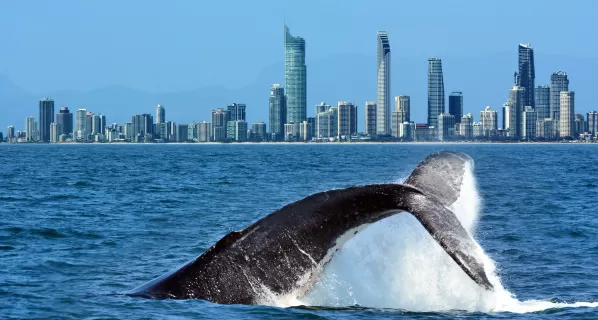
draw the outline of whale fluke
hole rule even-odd
[[[157,299],[202,299],[223,304],[258,304],[264,289],[278,295],[292,293],[300,295],[308,291],[339,248],[360,230],[370,224],[400,212],[409,212],[421,223],[434,239],[474,282],[489,290],[493,288],[486,275],[474,241],[447,206],[456,200],[468,157],[453,153],[440,153],[430,157],[420,164],[409,179],[412,185],[392,184],[369,185],[317,193],[283,207],[242,230],[229,233],[203,254],[179,269],[151,281],[125,294],[135,296]],[[446,170],[446,173],[434,173],[435,170]],[[441,187],[428,187],[435,182]]]
[[[472,168],[473,161],[469,156],[463,153],[450,151],[442,151],[430,155],[421,162],[417,166],[405,182],[405,184],[413,186],[422,191],[427,195],[435,196],[439,202],[446,206],[452,205],[459,197],[463,183],[464,174],[470,164]]]

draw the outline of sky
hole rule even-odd
[[[504,71],[508,83],[516,66],[516,45],[530,42],[537,52],[575,59],[593,59],[597,58],[598,1],[583,0],[566,2],[549,0],[539,1],[391,1],[369,0],[243,1],[199,1],[175,0],[171,1],[111,0],[96,1],[64,0],[56,1],[29,0],[25,1],[1,1],[0,9],[0,72],[17,85],[32,93],[41,93],[60,90],[87,91],[107,86],[117,85],[153,93],[183,91],[211,85],[221,85],[233,89],[243,87],[255,80],[264,68],[284,61],[283,24],[287,23],[294,34],[304,37],[307,42],[308,82],[311,62],[344,53],[355,53],[375,57],[377,29],[389,31],[393,63],[401,64],[401,58],[420,57],[424,62],[429,56],[460,57],[506,54],[513,58],[513,68]],[[536,83],[546,83],[537,75]],[[409,76],[392,74],[392,78]],[[494,68],[490,62],[484,67]]]

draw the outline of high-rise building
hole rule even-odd
[[[565,91],[569,91],[569,81],[566,73],[562,71],[551,73],[550,84],[550,117],[556,120],[560,120],[560,96],[561,92]]]
[[[438,129],[437,133],[438,135],[438,139],[442,141],[450,140],[454,136],[455,120],[455,116],[445,113],[441,113],[438,117]]]
[[[376,116],[377,112],[376,107],[377,109],[376,102],[365,101],[365,112],[366,110],[365,120],[366,134],[369,135],[374,135],[377,133]]]
[[[524,93],[523,102],[523,106],[530,106],[535,109],[535,99],[534,95],[535,83],[535,77],[534,54],[533,49],[530,44],[520,44],[518,49],[519,53],[519,66],[518,70],[519,80],[519,86],[525,89]]]
[[[286,121],[286,106],[285,101],[284,88],[277,84],[273,84],[270,90],[269,105],[269,113],[270,133],[272,141],[282,141],[284,137],[284,125]]]
[[[441,114],[445,112],[445,104],[444,87],[442,66],[441,59],[437,58],[429,58],[428,61],[428,126],[438,127],[439,122],[438,117]]]
[[[15,138],[15,131],[14,126],[10,125],[12,126],[8,126],[7,131],[7,137],[9,140]]]
[[[230,114],[229,121],[235,121],[237,120],[246,121],[246,105],[244,104],[233,103],[227,106],[227,111],[231,113]]]
[[[504,103],[502,109],[502,130],[504,130],[508,131],[509,127],[510,113],[510,104],[508,101]]]
[[[332,106],[328,111],[317,114],[316,119],[316,138],[327,138],[334,137],[338,136],[338,127],[337,123],[338,119],[338,108]]]
[[[197,140],[198,131],[196,127],[196,123],[195,122],[191,122],[193,123],[188,124],[188,129],[187,134],[188,132],[188,136],[187,140],[190,142],[196,142]]]
[[[558,121],[551,118],[547,118],[543,119],[538,119],[536,127],[536,137],[541,139],[550,140],[554,140],[558,135]]]
[[[597,132],[598,134],[598,111],[592,111],[587,113],[587,131],[592,135],[596,135]]]
[[[312,133],[311,126],[312,124],[306,120],[300,124],[299,135],[299,139],[303,141],[308,141],[312,140],[312,138],[311,131]]]
[[[462,116],[458,125],[459,129],[459,135],[467,139],[471,139],[473,136],[473,118],[470,112],[467,114]]]
[[[156,108],[156,124],[160,124],[166,122],[165,113],[165,109],[163,105],[158,104]]]
[[[211,138],[211,123],[204,121],[201,122],[197,124],[198,136],[198,142],[209,142]]]
[[[318,113],[325,112],[329,110],[331,106],[325,103],[326,102],[321,102],[321,103],[315,106],[315,114],[317,115]]]
[[[248,129],[247,122],[243,120],[237,120],[233,121],[228,121],[227,127],[228,131],[227,136],[228,138],[233,140],[234,141],[242,142],[247,141],[247,131]]]
[[[134,142],[144,142],[152,139],[154,125],[153,124],[153,116],[150,114],[142,114],[140,115],[136,115],[132,117],[132,133]]]
[[[551,117],[550,110],[550,86],[546,85],[540,85],[535,88],[535,110],[537,111],[538,119],[543,119]]]
[[[299,137],[300,128],[299,130],[299,124],[295,123],[288,123],[284,125],[284,140],[287,141],[296,141]]]
[[[37,136],[38,136],[37,128],[37,124],[34,117],[31,116],[26,118],[25,131],[26,129],[26,141],[29,142],[37,142],[38,140]]]
[[[61,135],[69,135],[73,133],[73,114],[69,111],[68,107],[63,106],[56,115],[56,122],[61,130],[58,134]]]
[[[252,124],[252,130],[254,137],[255,140],[260,141],[266,141],[267,139],[267,133],[266,128],[267,130],[266,123],[262,122],[257,122]]]
[[[376,128],[376,133],[382,135],[391,134],[391,99],[390,91],[391,85],[391,52],[388,35],[386,31],[377,31],[377,95]]]
[[[515,139],[520,139],[522,136],[521,129],[522,131],[522,112],[524,108],[523,101],[525,94],[525,89],[516,85],[510,90],[509,109],[509,129],[508,136]]]
[[[395,112],[399,112],[398,116],[401,123],[408,122],[410,122],[410,96],[406,95],[403,95],[395,97]]]
[[[487,106],[483,111],[480,111],[480,120],[479,124],[480,124],[481,135],[489,137],[496,135],[498,128],[498,118],[497,111],[492,110],[491,106]]]
[[[582,114],[577,114],[576,113],[574,122],[575,124],[575,135],[576,139],[580,135],[587,132],[586,127],[586,123]]]
[[[177,125],[176,126],[176,132],[175,136],[176,142],[187,142],[188,140],[189,135],[188,131],[189,127],[187,124],[179,124]]]
[[[349,136],[357,133],[357,106],[349,102],[343,101],[339,101],[338,104],[338,122],[337,120],[338,127],[337,131],[339,136]]]
[[[54,100],[49,98],[45,98],[39,101],[39,129],[40,141],[45,142],[50,142],[50,124],[54,122]]]
[[[307,88],[306,86],[305,41],[303,38],[291,35],[289,27],[284,26],[285,60],[285,82],[286,104],[286,123],[300,123],[306,119],[306,92]]]
[[[212,110],[211,115],[211,121],[213,133],[212,136],[212,140],[217,142],[219,141],[223,141],[226,137],[227,128],[227,124],[229,120],[230,113],[225,110],[221,108]]]
[[[101,124],[100,115],[94,115],[96,114],[92,115],[92,121],[91,134],[94,135],[102,133],[103,131],[101,127]]]
[[[87,133],[86,130],[86,118],[87,110],[85,109],[78,109],[76,113],[75,135],[74,138],[78,140],[86,140]]]
[[[537,111],[530,106],[526,106],[522,114],[522,129],[521,131],[522,135],[522,139],[529,140],[534,140],[537,136],[537,122],[538,118],[537,115]]]
[[[456,121],[460,121],[463,115],[463,96],[462,92],[460,92],[454,91],[456,92],[452,92],[449,96],[449,114],[451,114],[455,116]]]
[[[50,124],[50,143],[58,143],[60,139],[60,136],[62,129],[60,124],[54,122]]]
[[[574,97],[574,92],[566,91],[562,91],[560,94],[560,109],[559,132],[559,136],[563,138],[567,137],[574,138],[575,136],[575,126],[574,122],[575,118]]]

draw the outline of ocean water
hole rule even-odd
[[[4,319],[41,318],[79,319],[84,318],[106,319],[141,318],[145,319],[258,318],[308,319],[465,318],[555,318],[596,319],[598,315],[598,145],[427,145],[0,145],[0,313]],[[174,269],[197,256],[230,231],[239,230],[284,205],[319,191],[371,183],[401,182],[427,154],[440,150],[464,151],[476,161],[472,174],[467,177],[468,186],[453,208],[465,227],[471,232],[485,254],[485,264],[497,289],[490,294],[471,282],[411,216],[403,213],[376,223],[347,243],[326,269],[321,279],[306,296],[274,298],[263,306],[220,305],[198,300],[152,300],[107,294],[123,292]]]

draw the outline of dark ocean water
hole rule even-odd
[[[598,252],[598,145],[0,145],[0,313],[3,318],[118,318],[192,319],[205,318],[286,318],[309,319],[332,318],[443,318],[447,317],[480,318],[598,318]],[[496,264],[501,281],[505,288],[524,304],[549,304],[532,313],[480,312],[462,310],[418,312],[393,308],[368,308],[353,306],[346,308],[284,308],[273,306],[227,306],[198,301],[157,301],[105,294],[126,291],[177,267],[200,254],[228,232],[242,228],[286,204],[320,191],[370,183],[395,182],[407,176],[414,166],[431,152],[445,149],[463,151],[474,158],[477,184],[482,203],[476,230],[476,239]],[[560,303],[586,302],[590,304],[565,305]]]

